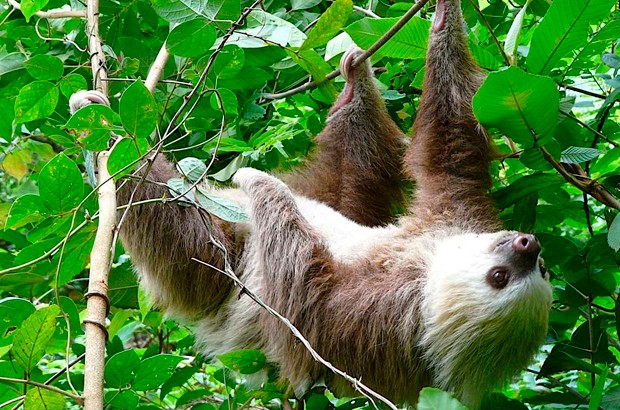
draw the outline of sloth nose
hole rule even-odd
[[[540,251],[540,246],[534,235],[528,234],[518,234],[512,242],[512,248],[516,253],[521,254],[534,254],[538,255]]]

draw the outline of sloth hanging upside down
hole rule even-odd
[[[352,62],[360,50],[352,49],[343,56],[341,67],[348,84],[331,111],[325,130],[317,137],[317,151],[305,167],[281,180],[250,167],[239,170],[233,180],[240,187],[218,190],[218,194],[236,202],[250,211],[250,221],[233,224],[198,210],[173,204],[147,204],[130,208],[120,235],[146,290],[158,306],[170,314],[196,323],[198,347],[215,354],[242,348],[262,349],[299,394],[321,379],[338,394],[351,394],[351,385],[314,361],[283,325],[235,288],[231,280],[216,270],[225,267],[224,253],[212,243],[212,237],[225,246],[229,264],[244,284],[295,325],[323,357],[388,398],[401,403],[415,403],[422,386],[436,386],[449,391],[470,406],[477,407],[487,393],[509,381],[528,364],[544,339],[552,296],[550,284],[539,259],[540,246],[532,235],[502,230],[489,195],[491,144],[471,113],[471,99],[484,76],[469,51],[459,0],[439,0],[429,43],[424,88],[410,146],[406,147],[400,129],[393,123],[374,84],[368,63],[353,67]],[[118,193],[120,204],[152,198],[165,197],[167,188],[133,179]],[[402,172],[415,181],[415,194],[406,215],[391,222],[393,204],[403,203],[399,184]],[[178,176],[173,165],[161,155],[155,158],[147,180],[161,182]],[[192,257],[206,262],[217,269],[198,264]]]

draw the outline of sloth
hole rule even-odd
[[[198,209],[170,203],[131,207],[121,228],[121,239],[148,294],[168,314],[195,323],[198,349],[217,355],[234,349],[261,349],[271,361],[279,364],[281,377],[288,379],[298,396],[321,379],[338,395],[353,394],[351,385],[314,361],[283,324],[258,306],[219,271],[229,265],[246,287],[291,321],[323,357],[395,402],[415,404],[421,387],[436,386],[451,392],[465,404],[477,408],[488,393],[506,383],[528,364],[544,339],[552,296],[550,282],[539,257],[540,247],[534,235],[502,230],[489,194],[492,144],[472,114],[471,101],[484,76],[469,52],[459,0],[438,0],[428,48],[424,85],[411,142],[405,151],[401,132],[391,119],[374,83],[369,63],[352,66],[360,50],[353,49],[343,55],[341,67],[348,84],[330,112],[327,126],[317,139],[317,150],[305,168],[281,179],[251,168],[240,169],[232,179],[239,188],[211,189],[249,210],[249,221],[232,224]],[[118,193],[119,204],[166,196],[167,190],[161,183],[179,175],[170,161],[157,154],[143,184],[135,176]],[[414,197],[404,215],[393,221],[394,204],[403,200],[399,185],[402,174],[415,181]]]

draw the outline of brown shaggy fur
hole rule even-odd
[[[379,92],[373,82],[371,66],[368,61],[355,68],[341,63],[341,71],[348,70],[345,89],[332,109],[326,127],[316,138],[316,149],[305,169],[283,178],[287,185],[297,193],[323,202],[354,221],[367,226],[383,225],[391,221],[396,207],[402,204],[402,192],[400,188],[402,156],[405,148],[405,137],[389,115]],[[363,51],[354,47],[343,56],[343,61],[351,62]]]
[[[401,200],[399,189],[400,132],[389,117],[365,65],[354,70],[325,130],[317,139],[318,151],[304,170],[287,179],[287,184],[258,170],[240,169],[234,179],[241,189],[220,191],[251,211],[250,222],[230,225],[212,216],[175,205],[146,205],[131,209],[121,231],[123,242],[146,288],[158,305],[172,314],[189,317],[198,322],[197,344],[217,354],[235,348],[260,348],[281,367],[281,375],[289,379],[299,394],[321,378],[338,394],[351,393],[351,386],[315,362],[284,326],[234,288],[224,275],[190,261],[193,256],[222,268],[223,257],[210,241],[209,232],[226,246],[232,267],[244,283],[298,327],[322,356],[394,401],[414,403],[422,386],[435,385],[451,391],[471,406],[477,406],[485,393],[507,381],[527,364],[545,335],[551,289],[534,260],[525,267],[510,246],[514,232],[495,232],[500,228],[488,192],[490,145],[471,112],[471,99],[483,76],[469,54],[459,0],[440,0],[428,51],[424,91],[414,127],[414,140],[404,156],[405,173],[416,180],[415,202],[397,225],[369,228],[389,221],[393,203]],[[133,180],[119,194],[119,203],[126,203],[131,192],[136,189],[135,201],[167,195],[166,188],[147,184],[139,186]],[[172,165],[160,156],[156,158],[148,178],[161,183],[176,175]],[[511,281],[504,291],[490,287],[484,277],[499,265],[511,272]],[[310,198],[294,196],[290,188]],[[450,259],[459,252],[464,261]]]

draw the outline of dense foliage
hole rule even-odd
[[[177,191],[206,173],[210,179],[224,184],[241,165],[267,169],[293,167],[304,158],[343,82],[323,81],[352,41],[367,49],[409,9],[413,3],[384,1],[353,4],[351,0],[268,0],[257,4],[238,26],[232,24],[251,3],[244,0],[106,0],[101,2],[100,33],[107,60],[111,107],[89,106],[70,116],[67,101],[75,91],[91,88],[92,77],[83,18],[43,18],[36,12],[70,8],[65,0],[23,0],[20,12],[12,0],[0,7],[0,346],[0,408],[54,409],[74,406],[83,389],[84,315],[89,258],[97,225],[98,207],[91,152],[106,150],[111,132],[123,138],[111,152],[108,168],[118,181],[165,135],[163,150],[181,162],[187,178],[169,183]],[[614,0],[463,0],[472,53],[490,75],[474,99],[474,111],[498,144],[500,160],[493,163],[494,195],[507,227],[535,233],[543,245],[543,255],[556,292],[547,342],[530,368],[486,406],[493,409],[556,408],[620,409],[620,306],[618,302],[620,249],[620,123],[620,55],[616,53],[620,35],[620,5]],[[105,374],[107,408],[194,408],[199,409],[290,408],[290,390],[275,381],[278,373],[259,351],[232,352],[215,360],[195,355],[191,330],[151,310],[134,277],[128,258],[118,243],[109,283],[111,303]],[[409,132],[419,103],[427,38],[435,5],[432,1],[372,57],[389,111],[404,131]],[[366,399],[337,399],[318,384],[303,399],[307,410],[373,408]],[[172,57],[153,96],[141,83],[165,40]],[[422,394],[419,409],[464,408],[443,393],[429,388]],[[217,198],[197,194],[199,204],[226,219],[243,218],[242,212]],[[271,95],[304,84],[311,76],[320,86],[276,99]],[[73,10],[84,10],[84,4],[71,0]]]

